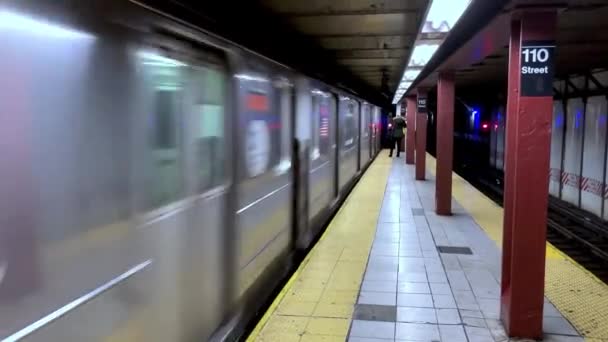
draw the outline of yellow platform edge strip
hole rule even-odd
[[[320,264],[327,260],[336,260],[335,263],[347,266],[341,274],[335,265],[331,271],[315,271],[332,275],[327,282],[337,284],[335,295],[348,295],[346,299],[339,300],[319,298],[315,304],[317,311],[324,300],[331,306],[343,307],[352,309],[336,314],[332,312],[328,315],[303,314],[309,320],[306,324],[310,326],[312,320],[316,320],[313,335],[306,335],[302,332],[296,335],[293,330],[288,333],[280,331],[273,331],[275,338],[266,340],[297,341],[345,341],[357,293],[361,283],[373,237],[391,165],[391,159],[380,154],[370,166],[339,209],[315,245],[309,252],[273,301],[247,338],[247,342],[264,340],[261,336],[265,330],[278,330],[274,328],[268,328],[268,322],[279,315],[278,310],[287,295],[292,289],[295,283],[305,281],[303,273],[312,261]],[[327,237],[331,234],[339,234],[338,230],[347,225],[357,224],[354,214],[358,212],[370,219],[367,223],[368,229],[361,236],[353,237],[353,241],[358,247],[356,261],[334,256],[326,257],[335,244],[340,243],[343,248],[341,254],[348,248],[350,242],[338,241],[341,235]],[[330,296],[325,293],[331,290],[329,285],[324,285],[323,289],[317,290],[324,293],[319,297]],[[374,199],[371,201],[357,201],[370,196]],[[281,317],[303,318],[296,315]],[[344,291],[340,291],[342,285],[347,287]],[[341,323],[340,328],[336,328],[335,323]],[[301,322],[293,321],[294,327]]]
[[[585,341],[608,341],[608,286],[579,264],[551,244],[547,242],[547,251],[545,285],[545,295],[574,327],[579,333],[585,337]],[[502,245],[503,215],[503,209],[454,172],[452,176],[453,184],[452,189],[454,199],[473,217],[476,222],[501,249]],[[427,152],[426,163],[429,173],[436,175],[436,159]]]

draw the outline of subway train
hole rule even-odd
[[[233,339],[284,278],[297,250],[306,250],[379,151],[381,109],[346,90],[330,86],[137,2],[91,1],[84,5],[71,1],[10,1],[0,4],[0,310],[0,341],[192,341]]]

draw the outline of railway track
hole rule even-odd
[[[608,227],[605,222],[598,218],[556,198],[550,197],[549,201],[547,229],[547,241],[576,261],[604,282],[608,284]],[[502,207],[503,201],[502,178],[494,174],[476,172],[463,168],[455,171],[492,200]]]

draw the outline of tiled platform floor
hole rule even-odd
[[[473,342],[490,341],[509,341],[499,319],[500,269],[500,251],[458,203],[453,203],[454,215],[447,217],[437,216],[434,212],[434,181],[429,173],[427,182],[414,181],[413,166],[404,165],[403,158],[393,160],[370,254],[349,330],[348,341],[356,342],[417,341]],[[583,339],[550,302],[546,301],[544,316],[545,341],[583,341]]]

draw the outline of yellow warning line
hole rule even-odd
[[[345,340],[370,250],[392,160],[382,155],[375,160],[339,210],[317,243],[308,254],[277,296],[249,336],[247,341],[279,341],[283,342],[340,341]]]
[[[545,295],[585,338],[586,341],[608,341],[608,286],[575,261],[547,242],[547,252],[545,286]],[[478,224],[498,246],[502,248],[503,209],[488,198],[455,173],[453,173],[453,197],[465,208]],[[426,163],[430,172],[435,175],[436,159],[427,153]]]

